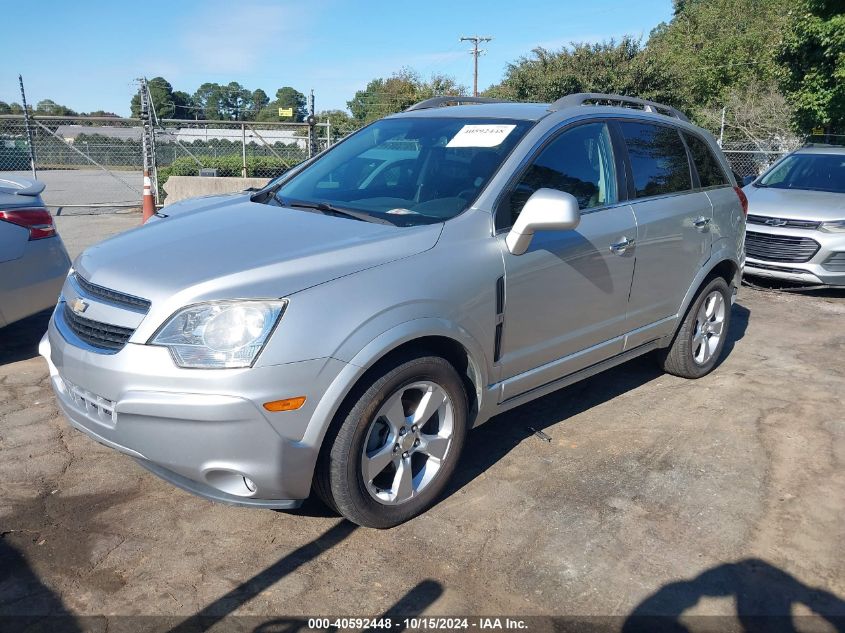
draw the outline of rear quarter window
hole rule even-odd
[[[636,198],[655,196],[687,191],[692,188],[691,173],[686,151],[678,131],[670,126],[633,121],[620,121],[620,125],[627,149],[634,181]]]
[[[712,150],[709,145],[703,139],[683,131],[683,135],[692,156],[693,161],[699,177],[700,186],[704,188],[728,185],[729,182],[718,160],[714,155]]]

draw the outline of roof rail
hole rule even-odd
[[[483,97],[459,96],[440,96],[427,99],[412,105],[405,109],[406,112],[433,108],[443,107],[449,105],[458,105],[466,103],[505,103],[508,101],[499,99]]]
[[[617,105],[621,107],[627,107],[636,106],[645,111],[661,114],[689,122],[688,118],[680,111],[670,106],[643,99],[615,94],[593,93],[577,93],[565,96],[557,100],[549,106],[549,111],[556,111],[571,107],[582,106],[589,102],[601,102],[611,105]]]

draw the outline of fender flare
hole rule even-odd
[[[669,336],[665,338],[666,342],[672,340],[681,324],[683,318],[704,281],[712,272],[715,268],[723,262],[728,261],[734,265],[736,272],[733,279],[728,285],[739,288],[742,269],[735,251],[726,239],[720,239],[718,243],[714,243],[711,257],[696,275],[686,294],[676,315],[677,321]]]
[[[488,382],[487,367],[487,357],[478,341],[463,328],[448,320],[435,317],[421,317],[400,323],[383,332],[368,343],[348,362],[326,390],[312,416],[305,433],[300,443],[312,448],[315,452],[315,460],[330,425],[344,400],[365,373],[388,354],[402,345],[424,337],[435,336],[449,339],[462,346],[467,353],[470,364],[477,377],[478,397],[482,397],[483,387]]]

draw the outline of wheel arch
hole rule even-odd
[[[453,365],[463,381],[469,406],[468,421],[471,428],[481,405],[481,398],[488,380],[486,358],[480,345],[463,329],[442,319],[424,318],[402,323],[383,333],[368,344],[350,361],[328,389],[314,414],[302,441],[311,446],[317,451],[321,451],[330,428],[375,376],[389,364],[401,356],[416,353],[429,353],[443,358]]]
[[[683,319],[700,290],[715,277],[720,277],[724,278],[729,287],[738,289],[741,278],[741,269],[735,257],[724,250],[719,250],[698,273],[686,294],[678,312],[676,322],[669,336],[665,337],[661,346],[669,345],[674,339],[683,322]]]

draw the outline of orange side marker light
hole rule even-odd
[[[300,409],[306,401],[306,397],[304,396],[297,397],[273,401],[264,403],[263,407],[267,410],[273,412],[291,411]]]

